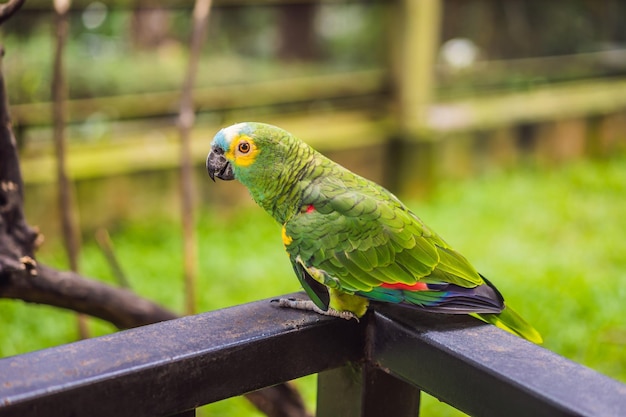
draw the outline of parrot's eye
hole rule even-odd
[[[244,141],[242,141],[242,142],[238,144],[238,151],[241,153],[245,154],[249,152],[251,148],[250,144],[248,142]]]

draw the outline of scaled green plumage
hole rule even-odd
[[[269,125],[257,123],[241,123],[221,130],[214,139],[207,163],[209,174],[225,180],[237,179],[248,188],[254,200],[282,225],[284,244],[297,276],[314,303],[322,310],[333,309],[352,312],[358,317],[363,315],[370,301],[391,302],[435,312],[471,314],[536,343],[541,343],[541,335],[505,304],[502,296],[492,284],[481,276],[469,262],[432,231],[394,195],[382,187],[355,174],[330,160],[282,129]]]

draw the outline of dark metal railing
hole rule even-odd
[[[626,385],[509,334],[465,316],[435,316],[382,306],[359,323],[324,317],[311,313],[280,309],[266,300],[147,326],[0,360],[0,416],[134,416],[193,415],[196,407],[310,374],[319,373],[317,417],[414,416],[419,413],[419,393],[423,390],[463,411],[475,416],[626,416]]]

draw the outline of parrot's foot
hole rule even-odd
[[[299,300],[293,299],[282,298],[271,301],[277,303],[279,307],[296,309],[301,310],[309,311],[313,311],[319,314],[334,317],[341,318],[346,320],[355,319],[358,323],[359,318],[353,313],[349,311],[339,311],[335,309],[329,307],[327,311],[321,309],[310,300]]]

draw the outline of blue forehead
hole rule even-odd
[[[212,143],[212,147],[218,147],[226,151],[229,147],[223,130],[222,128],[215,136]]]

